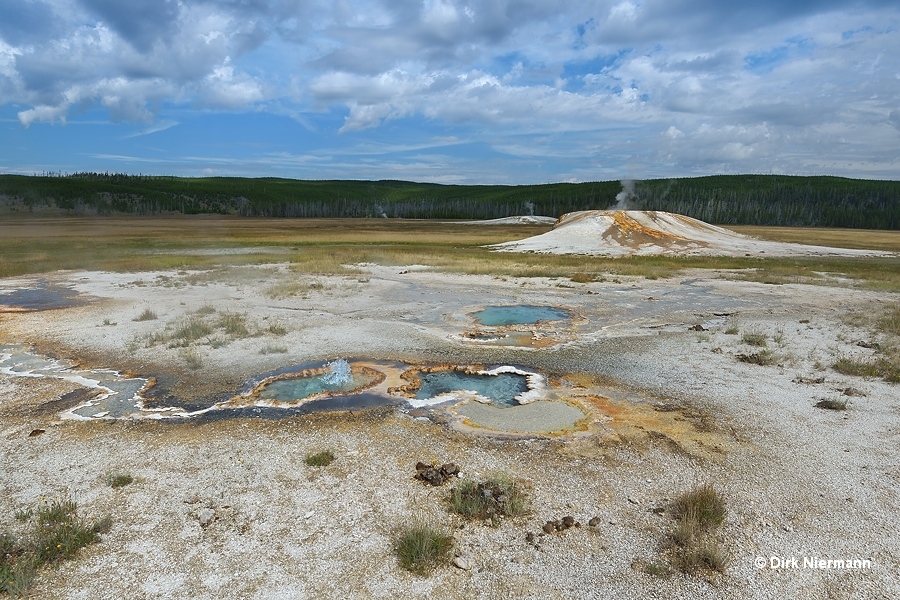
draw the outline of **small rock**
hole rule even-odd
[[[868,395],[863,391],[853,387],[848,387],[841,390],[842,395],[853,397],[865,397]]]
[[[453,559],[452,564],[456,567],[462,570],[471,570],[471,565],[470,561],[466,558],[461,556],[458,556]]]
[[[568,515],[563,517],[562,522],[563,528],[569,528],[575,525],[575,521],[574,517]]]
[[[534,543],[535,539],[535,535],[531,532],[527,532],[525,538],[527,543]]]
[[[596,527],[600,524],[601,520],[599,517],[594,517],[589,520],[588,525],[592,527]]]
[[[31,431],[28,436],[30,438],[36,437],[44,433],[45,433],[45,429],[41,429],[39,428]]]
[[[545,533],[550,534],[556,531],[556,527],[554,523],[551,521],[546,522],[542,528],[542,529]]]
[[[199,502],[200,501],[200,497],[196,494],[192,494],[192,495],[186,497],[183,502],[187,504],[195,504]]]
[[[203,527],[207,527],[214,520],[216,515],[214,510],[210,508],[204,508],[199,511],[198,516],[198,520],[202,528]]]

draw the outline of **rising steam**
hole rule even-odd
[[[628,179],[624,179],[620,181],[622,189],[616,196],[616,203],[610,208],[613,210],[628,210],[634,208],[632,203],[637,197],[635,191],[636,181]]]

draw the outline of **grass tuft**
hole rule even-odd
[[[700,526],[706,528],[714,528],[720,526],[724,519],[726,510],[724,502],[713,485],[707,483],[696,487],[676,499],[673,509],[675,517],[680,520],[687,518],[696,522]]]
[[[779,363],[782,357],[769,349],[763,349],[761,351],[749,354],[738,354],[736,357],[739,361],[760,366],[771,366]]]
[[[133,483],[134,479],[131,475],[123,473],[111,473],[106,476],[106,484],[113,488],[121,488]]]
[[[249,335],[249,331],[246,325],[246,316],[238,313],[222,313],[217,324],[219,328],[223,329],[228,334],[234,337],[245,337]]]
[[[156,312],[146,307],[143,312],[134,319],[133,320],[137,322],[147,321],[152,320],[156,320],[158,317]]]
[[[723,522],[726,514],[725,502],[711,484],[702,484],[683,494],[676,499],[672,510],[677,522],[671,536],[673,544],[670,556],[671,565],[684,573],[692,573],[705,569],[722,572],[727,565],[729,557],[727,552],[722,548],[715,534]]]
[[[750,332],[746,332],[742,335],[741,340],[745,344],[757,347],[765,347],[767,344],[767,336],[761,332],[752,331]]]
[[[453,538],[429,526],[420,524],[409,527],[400,533],[395,542],[394,549],[402,567],[419,575],[426,575],[433,571],[449,554],[453,546]]]
[[[330,449],[313,454],[307,455],[305,461],[308,466],[322,467],[330,465],[336,458],[334,454]]]
[[[515,517],[527,513],[529,506],[529,499],[521,485],[504,475],[497,475],[483,482],[477,482],[470,480],[464,481],[452,490],[450,502],[451,511],[470,519],[490,519],[493,525],[498,524],[500,519],[505,516]]]
[[[176,327],[170,337],[174,340],[178,340],[185,343],[189,343],[211,335],[213,331],[212,327],[205,322],[197,318],[191,317],[184,321]]]

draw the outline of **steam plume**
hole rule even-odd
[[[622,189],[616,196],[616,204],[611,208],[614,210],[628,210],[632,208],[631,202],[636,199],[635,186],[635,180],[625,179],[620,181]]]

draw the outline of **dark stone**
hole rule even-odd
[[[594,517],[589,520],[588,525],[592,527],[596,527],[600,524],[601,520],[599,517]]]
[[[575,520],[573,516],[567,515],[568,516],[564,516],[562,520],[562,524],[563,528],[569,528],[575,525]]]
[[[420,461],[418,462],[417,462],[415,467],[417,471],[421,471],[430,467],[426,464]]]
[[[442,474],[436,469],[430,467],[421,471],[419,475],[422,480],[426,481],[432,485],[436,486],[440,486],[444,482],[444,478]]]
[[[527,543],[534,543],[535,539],[535,535],[531,532],[527,532],[525,538]]]
[[[548,534],[552,533],[556,531],[556,527],[553,521],[548,521],[542,528],[543,531]]]

